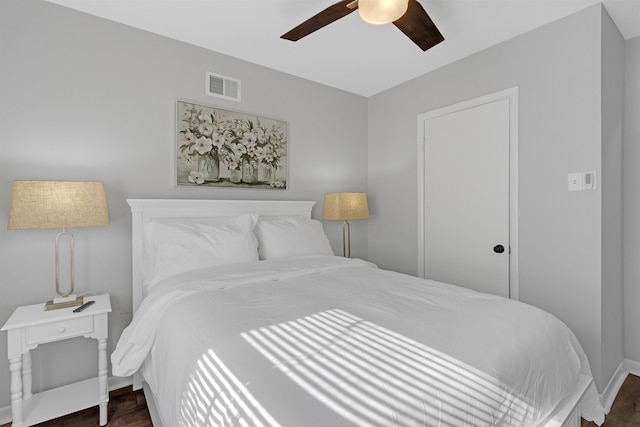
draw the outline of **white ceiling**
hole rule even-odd
[[[392,24],[379,26],[364,23],[355,12],[296,42],[281,40],[279,36],[338,0],[47,0],[55,3],[225,54],[333,87],[368,97],[459,59],[600,2],[600,0],[419,0],[445,38],[443,42],[424,53]],[[601,0],[626,40],[640,35],[640,0]],[[224,74],[223,70],[209,70]]]

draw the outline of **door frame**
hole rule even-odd
[[[425,229],[424,225],[425,215],[425,187],[424,183],[426,175],[425,164],[425,148],[426,142],[424,122],[429,119],[462,110],[505,99],[509,99],[509,298],[519,300],[518,261],[518,219],[519,215],[518,200],[518,99],[519,87],[510,88],[419,114],[417,118],[418,137],[417,146],[417,160],[418,182],[417,189],[418,213],[417,236],[418,276],[425,278]]]

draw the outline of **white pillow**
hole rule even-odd
[[[190,222],[181,223],[175,222],[151,222],[145,225],[146,250],[148,251],[150,264],[145,274],[147,286],[151,287],[164,278],[186,271],[213,266],[254,261],[258,261],[258,244],[253,230],[259,216],[251,214],[245,214],[214,225]]]
[[[286,257],[300,255],[334,255],[328,239],[325,234],[321,223],[316,220],[304,219],[293,217],[274,221],[259,221],[255,229],[255,232],[258,238],[260,259],[269,259]]]

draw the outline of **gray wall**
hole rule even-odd
[[[369,259],[381,266],[415,275],[417,266],[417,215],[416,192],[417,115],[421,113],[511,87],[519,86],[519,281],[520,299],[553,313],[573,329],[589,356],[597,386],[601,392],[609,377],[603,374],[602,320],[602,293],[608,291],[602,287],[602,233],[603,227],[602,190],[587,192],[567,192],[567,173],[593,171],[602,177],[602,49],[601,42],[602,8],[596,5],[573,15],[500,44],[370,98],[368,124],[369,142],[368,189],[376,197],[372,204],[377,214],[369,222]],[[616,348],[621,345],[617,337]]]
[[[40,1],[1,0],[0,7],[0,224],[6,224],[13,179],[100,180],[105,182],[112,223],[106,227],[76,229],[76,284],[78,292],[110,293],[112,298],[108,352],[112,352],[121,332],[131,319],[130,216],[126,198],[292,199],[318,201],[312,215],[320,217],[324,192],[366,190],[366,99],[196,47]],[[175,139],[175,101],[179,99],[285,120],[289,125],[289,190],[283,191],[175,187],[171,181]],[[54,237],[59,230],[7,231],[4,225],[0,226],[0,325],[17,306],[50,300],[54,291]],[[34,390],[90,376],[97,368],[96,341],[82,339],[40,347],[34,353]],[[204,95],[206,70],[242,79],[242,102],[224,101]],[[1,337],[0,350],[0,408],[9,405],[9,371],[6,356],[6,337]],[[366,258],[366,221],[353,222],[352,254]],[[337,254],[342,252],[342,225],[336,221],[323,223]]]
[[[624,179],[623,189],[624,205],[624,308],[625,340],[625,358],[640,362],[640,333],[638,327],[640,323],[640,311],[638,307],[640,300],[640,166],[640,102],[640,36],[626,41],[626,77],[623,161]]]
[[[623,315],[623,221],[622,180],[623,174],[622,159],[625,80],[625,43],[619,31],[605,11],[602,15],[602,175],[602,281],[601,286],[602,312],[602,358],[601,377],[603,381],[608,381],[614,374],[624,356]]]

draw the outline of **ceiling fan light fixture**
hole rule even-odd
[[[408,0],[358,0],[358,8],[360,16],[366,22],[373,24],[385,24],[393,22],[397,20],[404,15],[408,8]]]

